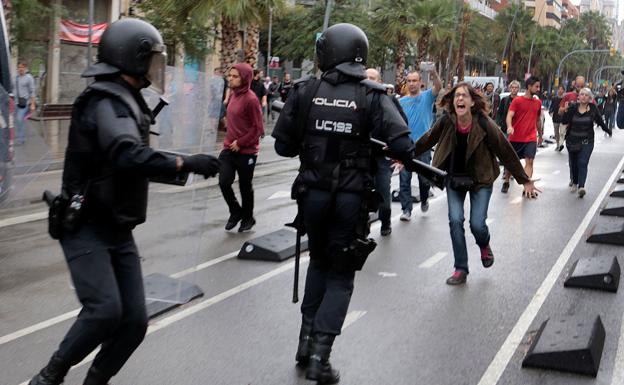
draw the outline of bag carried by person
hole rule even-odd
[[[23,108],[27,107],[28,101],[28,99],[24,97],[20,97],[19,92],[19,77],[16,77],[16,85],[17,101],[17,105],[19,108]]]

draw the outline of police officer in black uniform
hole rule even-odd
[[[350,24],[336,24],[323,32],[316,44],[316,53],[319,67],[322,72],[321,79],[305,78],[295,83],[272,134],[276,138],[275,147],[278,154],[289,157],[300,156],[301,168],[293,189],[309,240],[310,259],[302,304],[302,323],[296,359],[300,365],[308,366],[306,377],[321,384],[331,384],[339,382],[339,374],[330,366],[329,357],[335,337],[340,334],[353,290],[355,271],[361,269],[367,256],[375,246],[373,239],[368,239],[368,212],[375,210],[373,199],[374,150],[382,148],[370,142],[371,137],[385,141],[393,158],[401,160],[409,169],[414,145],[409,137],[409,129],[383,85],[366,79],[365,67],[368,50],[368,40],[362,29]]]
[[[98,61],[83,73],[83,77],[95,77],[95,81],[74,102],[64,167],[61,197],[65,203],[62,235],[58,235],[82,309],[77,319],[46,366],[30,381],[30,385],[60,385],[70,367],[79,363],[97,347],[101,348],[87,374],[84,385],[104,385],[117,373],[142,341],[147,329],[145,298],[139,256],[132,234],[132,229],[145,221],[149,176],[173,177],[180,172],[194,172],[208,177],[218,174],[218,159],[205,154],[178,156],[149,148],[149,130],[153,117],[139,90],[151,85],[162,92],[165,66],[165,47],[159,33],[151,24],[135,19],[123,19],[110,25],[102,36],[98,51]]]

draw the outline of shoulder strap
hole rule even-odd
[[[139,105],[132,94],[123,86],[114,82],[104,81],[97,81],[89,86],[90,89],[108,94],[120,100],[124,105],[128,107],[133,118],[139,123],[142,119],[143,113]]]
[[[16,94],[18,101],[20,97],[19,94],[19,76],[16,75],[16,81],[15,85],[16,89]]]
[[[314,78],[309,80],[306,85],[306,87],[302,97],[299,101],[300,108],[297,121],[297,127],[299,142],[302,143],[305,133],[306,123],[311,109],[312,101],[318,90],[322,81],[322,80]]]

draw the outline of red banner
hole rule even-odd
[[[89,28],[88,24],[80,24],[67,20],[61,20],[60,25],[60,30],[59,34],[61,40],[79,43],[88,43],[89,37]],[[107,23],[102,23],[92,25],[92,44],[98,44],[103,33],[106,29],[108,25]]]

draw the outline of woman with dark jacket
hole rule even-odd
[[[617,104],[617,94],[616,90],[612,86],[609,90],[605,99],[603,108],[603,112],[605,123],[609,129],[613,130],[615,123],[615,116]]]
[[[578,103],[568,104],[559,107],[560,114],[563,114],[562,123],[568,125],[565,141],[569,156],[570,182],[569,184],[571,192],[578,192],[579,198],[583,198],[586,193],[585,184],[587,177],[589,159],[593,150],[594,144],[594,123],[598,124],[610,137],[613,133],[605,124],[597,107],[592,103],[593,95],[589,88],[582,88],[579,92],[578,99]]]
[[[449,112],[435,122],[435,125],[416,142],[416,155],[420,154],[436,145],[432,166],[446,170],[449,174],[447,189],[448,212],[451,238],[455,260],[453,275],[445,282],[450,285],[465,284],[468,271],[468,256],[464,228],[464,203],[466,195],[470,194],[470,228],[481,251],[481,260],[484,267],[491,267],[494,261],[494,256],[490,247],[490,234],[486,223],[488,206],[492,192],[492,185],[500,173],[498,158],[519,184],[523,184],[528,198],[536,198],[539,191],[525,172],[514,150],[494,121],[488,117],[486,101],[469,83],[459,83],[441,99],[440,108],[444,108]]]

